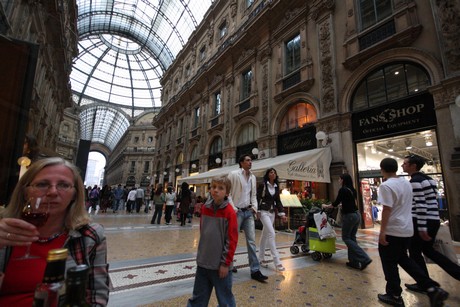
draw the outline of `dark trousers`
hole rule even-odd
[[[163,204],[158,205],[156,204],[155,203],[155,208],[154,213],[152,217],[151,224],[155,224],[155,220],[157,224],[160,224],[163,208]]]
[[[400,296],[402,292],[400,274],[399,276],[398,265],[399,265],[413,278],[422,289],[426,290],[431,287],[440,285],[438,283],[430,279],[428,275],[417,265],[417,263],[408,256],[408,250],[411,238],[409,237],[396,237],[387,235],[386,239],[389,244],[386,246],[379,244],[378,248],[383,270],[387,284],[386,285],[386,293],[395,296]]]
[[[136,198],[136,212],[139,213],[143,202],[143,198]]]
[[[460,280],[460,266],[456,263],[453,262],[448,258],[439,252],[434,249],[433,245],[437,234],[440,227],[440,220],[427,220],[427,230],[428,234],[432,239],[429,241],[424,241],[419,235],[416,225],[416,219],[413,219],[414,223],[414,235],[411,240],[411,245],[409,249],[410,258],[412,258],[424,271],[428,275],[429,275],[427,267],[422,253],[429,258],[455,279]]]
[[[188,213],[186,212],[182,212],[182,210],[180,214],[181,226],[185,225],[185,222],[187,218]]]
[[[174,206],[165,206],[165,217],[166,223],[170,223],[171,222],[172,212],[174,208]]]
[[[134,203],[135,202],[131,200],[127,200],[126,206],[126,210],[129,214],[132,211]]]

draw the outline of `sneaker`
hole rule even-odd
[[[281,264],[279,264],[275,266],[276,271],[277,271],[281,272],[286,270],[284,266]]]
[[[258,270],[259,271],[257,271],[253,273],[251,273],[251,278],[260,282],[265,282],[268,278],[268,277],[264,275]]]
[[[389,294],[378,294],[378,299],[384,303],[394,306],[400,306],[405,307],[404,302],[401,296],[397,297],[394,296]]]
[[[262,260],[259,262],[261,267],[268,268],[268,261]]]
[[[420,293],[427,294],[427,291],[421,288],[417,283],[413,284],[407,284],[406,282],[405,286],[408,290]]]
[[[427,293],[429,297],[430,301],[430,306],[433,307],[439,307],[444,305],[444,301],[448,298],[449,294],[449,293],[438,287],[434,287],[432,291],[430,288]]]
[[[233,267],[232,270],[233,273],[237,273],[238,271],[236,267]]]

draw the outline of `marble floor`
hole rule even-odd
[[[112,287],[108,306],[185,306],[192,292],[196,267],[195,259],[199,236],[199,219],[194,217],[192,223],[182,227],[176,221],[171,225],[150,225],[152,213],[124,214],[108,212],[104,214],[93,215],[93,220],[104,225],[108,244],[108,257]],[[233,291],[238,306],[378,306],[385,306],[377,300],[377,293],[384,293],[385,282],[377,249],[378,228],[360,230],[358,239],[361,246],[365,248],[374,261],[364,272],[346,267],[347,257],[346,247],[340,237],[340,229],[337,229],[336,253],[329,259],[314,261],[308,253],[291,254],[290,247],[294,241],[294,233],[279,231],[276,238],[278,248],[286,271],[279,273],[274,270],[273,263],[267,268],[261,268],[262,272],[270,278],[265,284],[250,279],[244,234],[240,234],[235,260],[238,271],[233,277]],[[448,275],[435,264],[428,264],[430,275],[441,284],[444,289],[450,293],[449,299],[445,302],[445,306],[460,306],[459,282]],[[402,295],[407,306],[429,306],[428,296],[404,290]],[[413,283],[412,279],[400,268],[402,283]],[[213,293],[209,306],[217,306],[217,301]],[[457,253],[460,257],[460,244],[455,243]],[[258,243],[261,231],[256,229],[256,238]]]

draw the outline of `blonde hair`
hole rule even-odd
[[[70,205],[68,206],[64,224],[65,228],[71,230],[75,230],[90,222],[90,218],[86,210],[85,203],[85,188],[78,169],[75,165],[59,157],[52,157],[38,160],[31,165],[27,171],[21,178],[17,184],[12,194],[11,199],[8,205],[1,213],[1,217],[20,218],[23,204],[26,202],[26,189],[40,171],[49,166],[63,165],[70,169],[73,174],[73,182],[75,190],[75,195]]]
[[[213,183],[217,184],[221,184],[225,186],[226,188],[226,193],[229,194],[231,189],[231,182],[229,178],[225,175],[223,176],[219,176],[213,177],[211,181],[211,186]]]

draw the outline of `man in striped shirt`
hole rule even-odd
[[[428,275],[427,267],[422,253],[437,264],[455,279],[460,280],[460,266],[439,252],[434,249],[433,245],[438,231],[440,227],[439,209],[437,199],[437,185],[435,180],[420,171],[425,163],[424,159],[415,155],[406,156],[402,165],[403,171],[408,173],[411,177],[411,183],[413,191],[413,198],[412,213],[414,229],[414,235],[411,241],[411,245],[409,250],[410,256],[425,272]],[[416,284],[405,284],[409,290],[420,292],[425,292]]]

